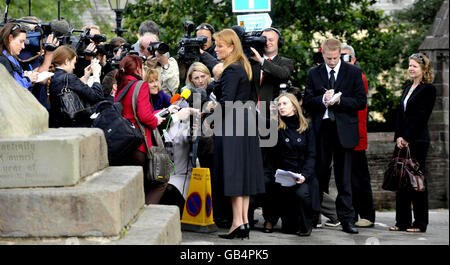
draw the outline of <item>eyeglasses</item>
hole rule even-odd
[[[413,54],[409,57],[411,58],[415,58],[421,60],[423,62],[424,62],[424,58],[419,54]]]

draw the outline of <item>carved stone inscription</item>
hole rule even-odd
[[[36,164],[35,153],[36,147],[34,143],[27,142],[1,143],[0,141],[0,184],[7,179],[12,178],[21,179],[25,181],[29,178],[34,176],[38,174]]]

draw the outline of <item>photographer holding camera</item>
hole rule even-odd
[[[45,36],[43,30],[40,25],[40,20],[35,17],[20,17],[21,24],[27,28],[27,38],[25,47],[16,58],[19,62],[22,68],[39,73],[48,71],[53,57],[54,50],[59,46],[59,42],[57,38],[58,34],[63,34],[66,28],[68,29],[68,24],[65,20],[49,22],[52,32],[42,41]],[[48,110],[50,109],[50,105],[45,84],[39,83],[34,83],[29,89],[40,103]]]
[[[106,39],[105,35],[101,34],[99,26],[94,25],[86,26],[82,29],[83,32],[80,37],[80,42],[77,46],[77,53],[78,59],[75,67],[74,74],[81,78],[84,74],[84,69],[91,64],[91,59],[98,58],[99,62],[102,67],[102,71],[100,79],[102,80],[106,73],[112,70],[112,66],[107,63],[106,59],[106,55],[99,52],[98,49]],[[86,41],[90,43],[85,47],[81,43]]]
[[[212,72],[213,67],[220,62],[217,59],[217,55],[215,51],[216,46],[214,42],[214,38],[212,37],[215,32],[214,28],[209,24],[205,23],[201,23],[196,29],[196,37],[206,37],[207,41],[203,44],[202,45],[200,51],[200,61],[207,66],[210,72]]]
[[[137,37],[138,37],[138,41],[134,44],[132,45],[131,49],[139,54],[139,56],[143,56],[143,55],[140,51],[139,43],[139,39],[147,35],[152,34],[159,36],[159,26],[152,20],[146,20],[141,23],[139,27]]]
[[[179,70],[177,61],[173,57],[169,57],[169,48],[167,44],[160,42],[158,37],[153,34],[148,34],[139,39],[139,45],[140,51],[147,59],[145,63],[145,66],[158,71],[161,87],[168,95],[172,97],[177,91],[180,83],[179,78]]]
[[[250,58],[252,61],[252,71],[254,77],[252,81],[252,98],[257,103],[259,110],[261,107],[260,101],[265,103],[265,110],[263,114],[268,120],[270,112],[269,105],[278,96],[280,89],[280,84],[287,83],[292,73],[294,68],[292,60],[281,56],[278,53],[279,48],[281,48],[284,42],[279,31],[274,28],[265,28],[260,36],[265,36],[267,40],[264,48],[264,52],[262,56],[254,47],[250,48],[253,54]],[[278,219],[278,215],[276,211],[278,206],[274,204],[273,196],[276,196],[276,189],[280,186],[275,182],[274,175],[271,169],[267,167],[269,157],[267,148],[261,147],[263,161],[266,189],[266,193],[262,196],[261,200],[265,222],[263,231],[267,233],[271,233]]]

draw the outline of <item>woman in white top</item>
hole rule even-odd
[[[406,86],[403,92],[397,113],[397,118],[394,138],[396,142],[395,154],[397,154],[399,148],[402,149],[406,147],[410,148],[411,157],[417,160],[420,166],[420,171],[425,172],[425,168],[427,152],[430,145],[430,138],[428,128],[428,121],[432,112],[436,97],[436,88],[431,84],[433,81],[433,70],[430,61],[424,54],[419,53],[410,55],[408,73],[410,78],[413,83]],[[428,224],[428,192],[427,186],[423,192],[417,191],[407,188],[400,190],[396,193],[396,222],[395,226],[389,227],[390,231],[425,232]],[[414,221],[412,220],[411,209],[411,204],[413,205]]]

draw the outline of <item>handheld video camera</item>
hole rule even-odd
[[[98,43],[105,42],[107,37],[103,34],[98,34],[90,35],[90,29],[86,29],[77,37],[76,38],[74,42],[76,42],[75,50],[76,50],[78,56],[96,56],[98,52],[94,52],[86,49],[89,44],[90,44],[92,40],[94,43]]]
[[[245,30],[242,26],[236,25],[231,28],[235,31],[239,38],[241,42],[243,49],[245,55],[250,59],[254,54],[250,48],[252,47],[257,50],[261,57],[264,53],[264,48],[267,42],[267,38],[265,36],[261,36],[262,32],[264,31],[259,31],[245,32]]]
[[[207,37],[203,36],[195,38],[190,38],[191,34],[195,29],[195,24],[190,21],[185,21],[184,26],[185,34],[179,42],[178,45],[179,48],[178,53],[179,59],[184,62],[189,63],[199,61],[200,57],[200,49],[203,44],[207,42]]]

